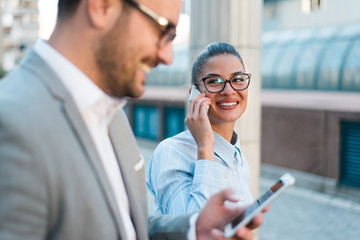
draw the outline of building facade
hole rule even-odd
[[[360,16],[357,11],[360,6],[360,2],[355,0],[265,0],[263,12],[262,56],[261,63],[263,83],[262,88],[262,162],[273,165],[311,173],[332,181],[334,187],[353,187],[360,188],[360,109],[359,105],[360,99]]]
[[[0,56],[3,67],[7,72],[17,65],[24,55],[27,49],[29,49],[34,43],[38,37],[39,26],[38,19],[38,0],[1,0],[0,3],[2,39],[1,45],[2,51]]]
[[[262,81],[261,102],[261,162],[271,165],[308,173],[324,178],[324,184],[319,190],[334,189],[345,187],[360,187],[360,104],[360,18],[355,10],[360,6],[360,2],[348,0],[343,1],[329,0],[312,1],[286,0],[265,0],[262,15],[263,27],[262,31],[261,58],[261,76],[254,75],[252,83]],[[174,46],[175,54],[174,63],[169,67],[160,67],[151,73],[148,82],[154,90],[147,93],[145,101],[138,101],[129,105],[131,121],[138,136],[158,140],[174,135],[185,128],[183,121],[186,114],[187,96],[192,49],[189,45]],[[244,26],[231,23],[220,30],[228,33],[236,26]],[[158,121],[157,127],[153,124],[137,124],[138,122]],[[244,25],[250,32],[253,25],[248,23]],[[202,39],[194,39],[194,45]],[[177,109],[172,113],[170,109]],[[240,54],[244,53],[240,48]]]

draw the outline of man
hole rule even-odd
[[[147,73],[159,64],[170,64],[172,60],[171,43],[174,37],[182,0],[76,0],[58,0],[58,22],[49,41],[38,41],[19,67],[0,81],[0,239],[149,239],[184,239],[195,236],[199,239],[222,239],[221,229],[239,213],[239,209],[228,208],[223,201],[236,201],[229,189],[215,195],[198,215],[168,216],[147,218],[143,160],[138,153],[135,140],[123,111],[124,97],[138,97],[142,95]],[[250,240],[253,236],[251,229],[258,227],[262,220],[260,214],[249,226],[239,229],[236,237]]]

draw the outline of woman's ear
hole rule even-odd
[[[121,12],[122,3],[118,0],[87,0],[87,8],[89,19],[93,27],[98,28],[108,28],[118,17]]]

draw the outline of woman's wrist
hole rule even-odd
[[[214,152],[213,147],[198,147],[198,160],[203,159],[209,160],[211,161],[215,161]]]

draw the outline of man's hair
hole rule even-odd
[[[245,67],[243,61],[241,57],[235,48],[231,45],[227,43],[219,42],[215,42],[217,43],[212,43],[206,46],[202,52],[196,57],[192,65],[192,73],[191,71],[192,79],[192,85],[196,85],[199,80],[204,65],[211,57],[226,54],[230,54],[236,56],[241,62],[245,69]]]
[[[58,0],[58,15],[57,17],[58,21],[62,20],[73,15],[76,11],[80,4],[81,0]]]

